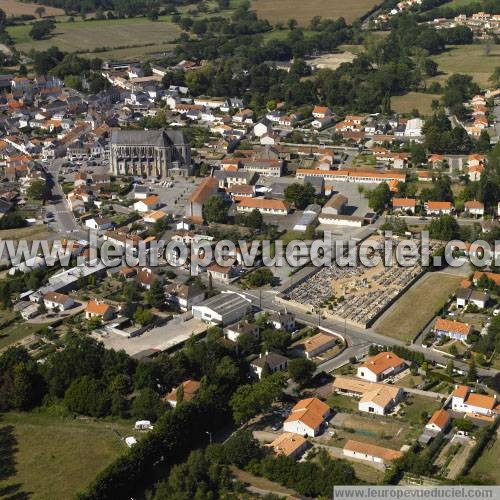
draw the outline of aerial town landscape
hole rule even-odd
[[[0,1],[0,499],[171,500],[340,498],[338,487],[431,488],[474,487],[476,496],[500,499],[500,354],[500,0],[85,0]]]

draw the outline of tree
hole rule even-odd
[[[444,214],[432,220],[427,227],[429,234],[430,238],[445,241],[449,241],[455,239],[459,234],[459,228],[458,223],[455,218],[450,215]]]
[[[100,381],[87,375],[73,381],[65,393],[64,398],[64,402],[69,410],[76,413],[98,417],[105,416],[109,411],[110,400],[108,393]]]
[[[35,9],[35,13],[39,16],[37,17],[42,18],[46,12],[45,7],[41,6],[39,6]]]
[[[150,289],[147,294],[147,301],[150,306],[157,308],[161,308],[165,303],[165,296],[163,288],[163,285],[159,279],[155,279],[151,285]]]
[[[497,66],[490,77],[489,80],[495,88],[496,87],[500,87],[500,66]]]
[[[452,375],[453,377],[454,368],[454,364],[453,360],[449,360],[446,367],[446,374],[451,377]]]
[[[229,201],[218,195],[213,195],[203,204],[203,216],[204,220],[208,223],[223,223],[227,222],[229,208],[231,204]]]
[[[252,460],[262,458],[262,449],[258,441],[253,436],[252,431],[248,430],[237,430],[224,444],[224,455],[226,460],[230,463],[242,468]]]
[[[253,272],[248,275],[247,282],[249,286],[254,287],[261,287],[267,284],[272,283],[274,276],[272,272],[269,268],[259,268]]]
[[[285,381],[283,373],[276,373],[262,379],[258,383],[239,386],[231,398],[230,403],[233,413],[234,420],[239,423],[245,423],[253,417],[260,413],[265,412],[270,410],[273,403],[281,396]]]
[[[313,377],[316,367],[315,363],[309,359],[301,358],[297,358],[291,360],[288,365],[288,370],[291,377],[293,381],[297,383],[301,388],[307,386],[311,381]]]
[[[31,29],[29,33],[30,37],[35,40],[41,40],[47,38],[55,28],[55,22],[52,20],[44,20],[40,21],[33,22]]]
[[[263,224],[263,217],[259,210],[255,209],[254,208],[247,216],[245,221],[245,225],[253,229],[258,229],[262,228]]]
[[[468,372],[467,377],[467,381],[470,383],[476,383],[478,378],[478,374],[475,361],[473,357],[470,363]]]
[[[132,404],[131,411],[132,414],[135,418],[149,420],[153,422],[157,420],[166,410],[166,406],[155,391],[150,388],[143,388],[134,399]]]
[[[368,198],[369,207],[373,210],[377,212],[382,212],[390,201],[391,197],[391,193],[389,188],[386,182],[381,182],[375,189],[371,190],[366,193],[366,197]]]
[[[277,330],[273,328],[265,328],[261,333],[261,338],[263,343],[263,347],[265,351],[272,351],[276,350],[282,353],[286,353],[288,347],[291,343],[292,340],[291,335],[289,332],[282,330]]]
[[[314,202],[315,195],[315,191],[313,186],[308,182],[303,184],[295,183],[291,184],[285,188],[284,192],[285,200],[290,203],[293,203],[297,209],[302,210],[308,205]]]
[[[142,326],[144,326],[152,322],[154,316],[153,312],[149,309],[138,307],[134,314],[133,319],[134,317],[134,321]]]
[[[38,180],[33,182],[30,186],[27,191],[28,197],[35,200],[45,201],[49,196],[49,191],[46,182],[42,180]]]

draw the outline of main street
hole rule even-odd
[[[61,186],[58,179],[61,167],[65,160],[61,159],[57,159],[47,164],[46,171],[52,182],[51,191],[51,197],[46,206],[46,212],[52,212],[56,221],[60,233],[64,234],[68,234],[78,229],[78,226],[74,216],[68,205]]]
[[[376,333],[372,328],[363,329],[350,325],[345,322],[331,319],[320,318],[317,316],[305,313],[292,305],[286,304],[287,312],[291,312],[299,322],[308,325],[321,327],[344,338],[348,347],[340,354],[334,358],[318,365],[318,371],[330,372],[348,363],[350,358],[355,357],[360,358],[368,353],[369,345],[390,346],[395,345],[404,347],[414,352],[419,352],[425,356],[426,360],[441,364],[446,365],[451,358],[421,345],[411,344]],[[284,310],[284,306],[275,302],[276,291],[265,290],[259,293],[237,290],[236,287],[231,287],[233,291],[244,294],[257,306],[264,310],[279,312]],[[488,368],[478,368],[478,374],[483,377],[496,375],[499,370]],[[468,368],[468,364],[458,361],[454,361],[455,367],[466,372]]]

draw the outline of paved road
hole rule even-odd
[[[46,206],[46,212],[53,212],[61,236],[69,234],[78,229],[78,226],[74,216],[67,203],[61,186],[58,181],[59,172],[65,160],[61,159],[57,159],[47,165],[48,179],[52,181],[51,199]]]
[[[412,351],[422,353],[427,360],[446,365],[450,358],[427,348],[414,344],[408,345],[403,341],[380,335],[370,328],[366,329],[359,328],[346,324],[342,321],[327,319],[320,319],[320,326],[338,334],[345,338],[349,348],[345,350],[338,356],[317,366],[320,371],[332,371],[346,363],[351,356],[361,356],[366,353],[370,345],[394,345],[403,346]],[[234,290],[244,294],[251,300],[253,304],[269,311],[283,311],[284,307],[274,301],[276,292],[264,291],[260,293],[237,290],[236,286],[231,288]],[[288,303],[287,308],[288,312],[292,312],[298,320],[304,324],[318,326],[318,317],[306,314]],[[481,376],[494,376],[499,370],[479,368],[477,373]],[[467,371],[469,365],[455,360],[455,368]]]

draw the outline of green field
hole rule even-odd
[[[451,294],[455,292],[462,278],[440,272],[425,275],[388,309],[375,324],[375,331],[383,335],[405,341],[410,341],[421,331],[448,299]]]
[[[40,499],[70,499],[93,479],[97,473],[128,449],[120,437],[133,434],[133,424],[124,422],[115,423],[85,419],[76,419],[64,418],[42,413],[10,413],[0,415],[0,432],[2,463],[6,471],[0,478],[0,497]]]
[[[500,65],[500,44],[491,45],[489,55],[486,55],[485,44],[472,44],[474,45],[450,46],[444,53],[431,57],[438,65],[438,69],[441,74],[428,80],[428,83],[435,81],[442,83],[452,74],[457,73],[472,75],[474,79],[481,87],[489,87],[489,82],[488,80],[495,68]]]
[[[407,94],[399,96],[393,96],[391,99],[391,108],[398,113],[410,113],[416,108],[423,115],[432,115],[432,109],[431,105],[433,100],[440,100],[441,96],[436,94],[426,94],[418,92],[408,92]]]
[[[19,323],[16,323],[5,328],[0,330],[0,351],[22,340],[42,328],[43,325],[35,324],[31,324],[23,322]]]
[[[9,27],[8,32],[13,37],[17,49],[25,53],[32,49],[39,50],[45,50],[52,46],[56,46],[63,51],[70,52],[90,52],[98,48],[107,47],[108,52],[99,53],[100,58],[114,49],[135,48],[140,45],[143,49],[137,55],[152,52],[165,50],[166,45],[176,39],[181,30],[176,25],[163,18],[155,23],[143,18],[65,22],[57,23],[52,36],[46,40],[36,41],[31,39],[29,32],[31,28],[30,24]],[[131,54],[136,57],[136,52]]]

